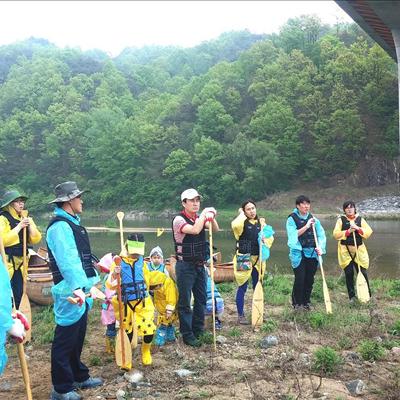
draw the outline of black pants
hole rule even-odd
[[[356,294],[355,295],[354,282],[354,270],[358,275],[358,266],[356,262],[352,260],[344,270],[345,273],[347,290],[348,290],[349,299],[352,299]],[[367,283],[370,297],[371,297],[371,292],[368,278],[367,274],[367,270],[365,268],[361,267],[361,272],[365,278]]]
[[[77,322],[69,326],[64,326],[56,325],[54,338],[53,340],[51,354],[51,373],[54,390],[59,393],[66,393],[73,390],[73,382],[82,382],[89,378],[89,370],[80,360],[83,345],[86,332],[88,311],[86,303],[81,307],[86,307],[85,313]]]
[[[204,266],[198,266],[193,263],[182,261],[178,261],[176,264],[176,271],[177,285],[179,294],[178,301],[178,311],[180,326],[180,332],[184,340],[187,339],[192,339],[196,336],[200,335],[204,330],[205,311],[207,298],[206,289],[207,278]],[[191,296],[193,292],[194,301],[193,312],[191,306]]]
[[[14,270],[14,273],[12,278],[11,279],[11,285],[15,302],[16,309],[19,309],[20,304],[23,292],[23,278],[21,268],[17,269],[19,270]]]
[[[314,282],[314,278],[317,268],[318,264],[318,260],[315,258],[305,258],[303,255],[300,265],[296,268],[293,269],[295,277],[292,293],[292,303],[293,307],[305,305],[309,305],[313,286]]]

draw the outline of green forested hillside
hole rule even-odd
[[[92,206],[126,205],[151,209],[175,205],[177,194],[187,187],[194,186],[218,206],[237,203],[249,195],[258,200],[267,194],[303,182],[353,171],[359,163],[373,157],[394,158],[397,154],[398,125],[396,65],[380,47],[373,43],[354,25],[324,26],[314,17],[305,16],[289,21],[277,35],[253,35],[246,31],[225,33],[216,39],[188,49],[169,47],[128,48],[115,59],[98,50],[83,52],[77,49],[60,49],[43,39],[33,39],[0,47],[0,188],[15,186],[31,195],[31,205],[45,203],[55,184],[68,179],[76,180],[80,186],[93,190],[89,202]]]

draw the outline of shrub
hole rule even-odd
[[[337,353],[334,349],[328,346],[323,346],[318,349],[314,352],[314,356],[313,369],[317,372],[324,375],[330,375],[336,372],[343,361],[341,357]]]
[[[242,335],[242,334],[241,330],[237,327],[233,327],[228,331],[228,335],[231,337],[238,337]]]
[[[277,329],[278,325],[276,321],[272,319],[268,319],[261,327],[261,331],[264,333],[270,333]]]
[[[361,341],[358,347],[358,350],[364,360],[369,361],[373,361],[381,359],[384,355],[385,354],[385,350],[383,346],[377,342],[373,340],[369,339],[366,339]]]
[[[390,327],[389,333],[395,336],[400,336],[400,320],[399,320],[395,322],[391,328]]]
[[[317,311],[319,312],[313,312],[309,314],[309,322],[312,328],[320,328],[329,324],[330,319],[328,314],[321,312]]]

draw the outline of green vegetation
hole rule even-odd
[[[33,343],[41,345],[51,343],[53,339],[54,335],[55,324],[54,319],[53,306],[48,306],[44,307],[36,307],[32,309],[32,339]]]
[[[383,346],[375,340],[367,339],[363,339],[360,343],[358,347],[358,350],[364,360],[369,361],[373,361],[380,360],[384,355],[385,354],[385,350]]]
[[[313,353],[314,357],[313,369],[317,372],[323,375],[331,375],[335,373],[343,362],[342,358],[338,354],[334,349],[328,346],[324,346],[319,348]]]
[[[34,210],[45,209],[55,183],[68,179],[76,180],[81,187],[90,188],[92,193],[85,202],[88,207],[131,206],[156,209],[178,207],[177,196],[184,187],[195,186],[205,195],[205,200],[219,207],[237,204],[249,194],[257,200],[270,193],[285,190],[295,184],[351,173],[367,159],[382,157],[389,160],[397,156],[397,90],[396,63],[377,45],[372,43],[355,24],[323,25],[316,16],[304,16],[287,21],[278,35],[254,35],[247,31],[225,33],[216,39],[188,49],[152,46],[139,49],[127,48],[115,59],[98,50],[83,52],[77,49],[60,49],[43,39],[31,39],[0,48],[0,146],[1,188],[16,186],[30,196],[28,207]]]

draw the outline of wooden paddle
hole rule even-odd
[[[119,329],[117,333],[115,344],[115,352],[116,364],[120,367],[124,369],[129,369],[132,364],[132,351],[130,342],[127,334],[124,328],[124,313],[122,300],[121,287],[121,283],[120,272],[117,276],[117,293],[119,312]],[[118,256],[114,256],[114,262],[117,266],[121,264],[121,258]]]
[[[117,212],[117,217],[119,221],[120,236],[121,256],[126,255],[126,250],[124,245],[123,228],[123,224],[124,214],[122,211],[118,211],[120,212]],[[132,330],[133,334],[131,344],[134,349],[138,346],[138,337],[137,332],[136,315],[134,311],[133,314],[133,319],[132,324],[133,322]]]
[[[17,342],[17,347],[19,360],[25,386],[27,400],[32,400],[32,393],[30,383],[30,379],[28,367],[24,349],[23,343]],[[5,251],[1,234],[0,235],[0,251],[3,261],[5,268],[7,264]],[[13,313],[16,311],[15,306],[15,301],[13,297]],[[13,296],[13,293],[11,289],[11,295]]]
[[[106,297],[105,294],[95,287],[94,288],[93,286],[92,291],[95,292],[96,298],[100,299],[101,300],[105,300]],[[67,301],[71,303],[72,304],[78,304],[80,299],[79,297],[72,297],[72,296],[67,298]],[[92,297],[92,294],[87,292],[86,297]]]
[[[370,299],[369,289],[368,286],[367,282],[364,276],[361,271],[361,268],[358,257],[358,247],[356,241],[355,232],[353,232],[353,238],[355,249],[355,259],[358,269],[358,271],[356,281],[357,299],[362,303],[367,303]]]
[[[27,281],[28,269],[27,246],[27,227],[23,227],[23,271],[22,275],[23,279],[23,292],[21,300],[19,307],[19,311],[23,313],[26,317],[31,328],[26,332],[26,336],[24,342],[25,343],[31,341],[32,317],[31,312],[31,307],[29,298],[26,292]],[[22,218],[28,218],[28,210],[22,210],[21,215]]]
[[[263,279],[263,273],[262,250],[262,242],[259,247],[259,261],[260,263],[259,278],[253,293],[252,304],[252,327],[254,331],[258,331],[263,323],[264,305]],[[263,224],[261,230],[261,232],[263,228]]]
[[[327,314],[332,314],[332,307],[330,299],[329,291],[326,282],[323,267],[322,257],[318,254],[318,259],[320,267],[323,283],[323,292],[326,309]],[[314,224],[312,224],[312,226],[316,247],[319,247],[318,240]]]
[[[218,350],[217,349],[216,344],[216,329],[215,324],[216,320],[215,309],[215,296],[214,289],[215,291],[214,272],[213,250],[213,235],[212,233],[213,229],[212,225],[212,221],[209,221],[209,234],[210,256],[210,269],[211,289],[212,309],[212,313],[213,335],[213,339],[214,351]]]

